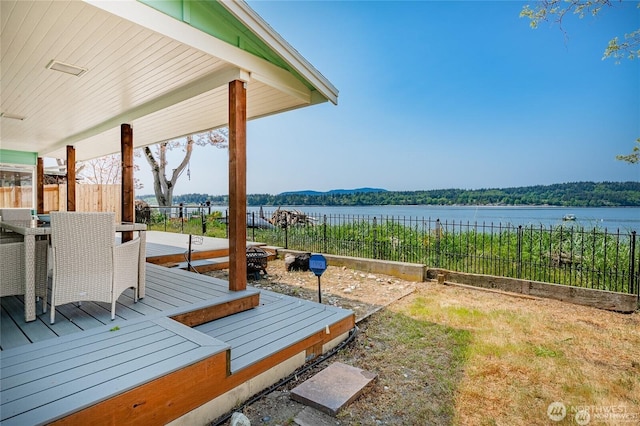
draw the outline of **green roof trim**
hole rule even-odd
[[[204,32],[251,54],[264,59],[271,63],[292,73],[310,89],[315,89],[311,84],[292,68],[277,54],[248,28],[239,21],[216,0],[137,0],[140,2]]]
[[[28,152],[0,149],[0,163],[9,164],[17,164],[28,165],[32,166],[37,164],[38,153],[32,152]]]

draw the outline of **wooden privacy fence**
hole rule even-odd
[[[93,212],[114,212],[116,215],[116,221],[121,221],[121,185],[117,184],[76,184],[76,211]],[[0,188],[0,207],[31,207],[32,187],[28,186],[23,187],[4,187]],[[45,213],[52,211],[66,211],[67,189],[66,184],[51,184],[44,186],[44,207]]]

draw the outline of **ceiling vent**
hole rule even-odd
[[[78,77],[84,74],[89,69],[65,63],[53,59],[47,64],[46,68],[74,75]]]

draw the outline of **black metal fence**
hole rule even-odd
[[[168,232],[173,232],[200,235],[208,235],[210,230],[215,230],[217,224],[219,229],[223,229],[224,235],[211,235],[214,236],[226,236],[225,224],[227,215],[226,211],[218,211],[215,207],[203,205],[179,205],[177,206],[162,207],[136,206],[135,217],[136,222],[148,224],[150,230],[158,230]]]
[[[623,232],[597,228],[588,229],[571,224],[546,227],[542,225],[517,226],[491,223],[452,222],[429,218],[346,215],[324,215],[313,218],[306,225],[286,226],[273,226],[254,212],[247,217],[248,239],[295,250],[376,259],[424,264],[429,267],[461,272],[509,277],[640,295],[640,250],[636,245],[636,232]],[[185,223],[194,222],[202,227],[202,234],[208,234],[207,223],[226,223],[226,214],[220,214],[213,220],[203,207],[190,215],[183,214],[180,221],[164,216],[165,231],[197,233],[192,230],[185,231]],[[270,212],[264,212],[263,217],[271,217]],[[180,231],[175,226],[170,223],[180,224]],[[225,233],[214,236],[226,237]]]

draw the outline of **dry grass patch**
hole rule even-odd
[[[569,412],[565,420],[556,424],[575,424],[571,409],[577,407],[623,407],[628,412],[640,416],[640,314],[620,314],[548,300],[527,299],[501,294],[427,284],[416,293],[391,306],[393,310],[416,319],[470,332],[470,341],[466,356],[465,373],[458,388],[455,406],[455,423],[462,425],[489,425],[493,424],[516,425],[548,424],[547,407],[554,401],[563,402]]]
[[[427,283],[410,283],[394,278],[330,266],[322,276],[323,302],[353,309],[360,319],[376,312],[360,323],[361,333],[335,356],[317,367],[322,369],[331,362],[338,361],[377,373],[378,379],[372,388],[331,421],[341,425],[551,425],[575,425],[575,409],[585,407],[627,414],[627,418],[603,421],[601,414],[595,411],[589,424],[630,425],[640,424],[640,313],[620,314],[556,301]],[[286,273],[282,260],[268,263],[269,277],[255,284],[268,289],[314,300],[317,296],[317,279],[310,273]],[[293,416],[303,408],[288,399],[288,389],[282,389],[244,410],[254,424],[293,424]],[[548,405],[557,401],[563,403],[568,412],[563,421],[553,423],[547,414]],[[301,382],[314,373],[298,377]]]
[[[358,425],[447,425],[453,423],[456,391],[462,376],[470,335],[468,331],[414,319],[401,313],[383,310],[368,318],[364,324],[358,339],[337,356],[341,361],[376,373],[378,377],[373,388],[338,414],[339,424]]]

